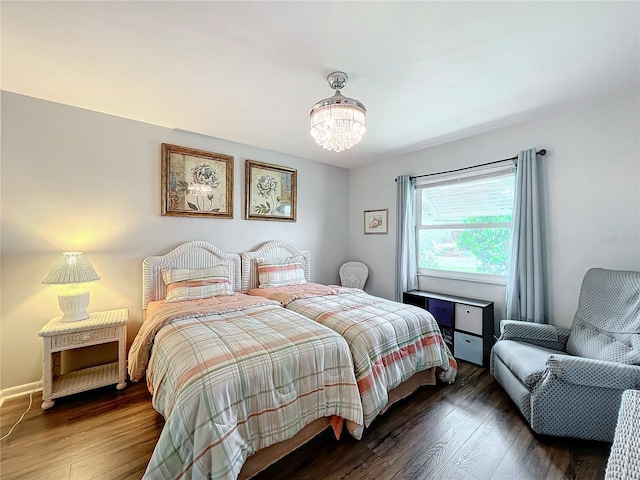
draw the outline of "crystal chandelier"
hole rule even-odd
[[[360,101],[343,96],[340,91],[345,85],[348,79],[347,73],[341,72],[333,72],[327,78],[329,84],[336,92],[332,97],[321,100],[312,107],[310,115],[311,133],[317,144],[328,150],[339,152],[349,149],[361,141],[362,137],[366,130],[366,109]]]

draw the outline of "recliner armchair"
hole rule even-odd
[[[619,271],[596,268],[588,271],[583,279],[578,308],[571,329],[550,325],[508,320],[501,321],[501,335],[491,351],[490,371],[518,407],[534,432],[541,434],[612,442],[623,391],[629,389],[640,389],[640,272]]]

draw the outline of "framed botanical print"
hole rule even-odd
[[[227,155],[167,144],[162,144],[162,215],[169,216],[184,216],[218,218],[233,218],[233,179],[234,157]]]
[[[368,210],[364,211],[364,234],[388,234],[388,209],[380,209],[378,210]]]
[[[292,168],[263,163],[251,160],[246,160],[245,165],[245,218],[251,220],[289,221],[295,222],[297,217],[297,170]]]

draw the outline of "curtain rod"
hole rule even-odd
[[[509,161],[517,160],[518,156],[514,156],[509,158],[472,166],[442,172],[413,176],[410,177],[410,180],[417,178],[427,177],[430,176],[456,172],[488,165]],[[536,152],[536,154],[541,156],[545,156],[547,152],[546,149],[542,149]],[[397,182],[397,178],[395,181]]]

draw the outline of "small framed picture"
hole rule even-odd
[[[364,234],[388,234],[388,209],[379,209],[377,210],[368,210],[364,211]]]
[[[162,144],[162,216],[182,216],[220,218],[233,218],[233,177],[234,157],[227,155],[167,144]]]
[[[296,222],[297,214],[296,202],[297,192],[297,170],[292,168],[269,164],[246,159],[245,166],[245,220],[260,220]]]

